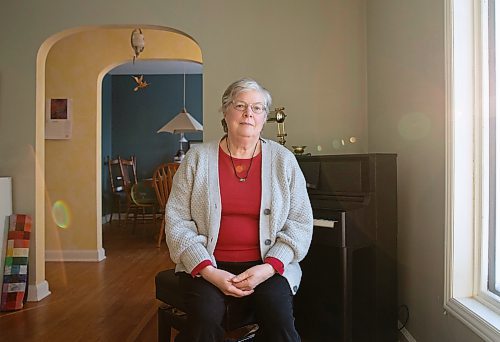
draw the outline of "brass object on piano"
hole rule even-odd
[[[308,146],[292,146],[293,152],[296,155],[302,155],[304,153],[305,149]]]
[[[279,140],[278,142],[282,145],[284,146],[286,142],[285,138],[287,135],[285,131],[285,129],[284,122],[287,115],[284,112],[285,107],[279,107],[281,108],[276,108],[273,110],[269,112],[267,122],[276,122],[277,124],[277,129],[278,131],[277,136]]]

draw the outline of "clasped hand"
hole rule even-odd
[[[229,272],[210,266],[205,267],[200,273],[204,279],[208,281],[217,287],[226,295],[237,297],[243,297],[252,294],[256,286],[273,276],[275,272],[274,268],[268,264],[262,264],[251,267],[239,275],[235,275]]]

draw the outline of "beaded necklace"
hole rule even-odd
[[[237,177],[240,182],[245,182],[249,175],[249,172],[253,162],[255,152],[259,142],[258,140],[255,146],[250,162],[250,164],[244,177],[239,177],[237,174],[236,167],[235,167],[231,151],[229,147],[228,138],[227,136],[226,138],[226,144],[230,157],[231,162],[235,176]]]

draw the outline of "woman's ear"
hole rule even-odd
[[[227,123],[225,119],[225,116],[221,121],[222,126],[225,133],[228,133],[228,128]]]

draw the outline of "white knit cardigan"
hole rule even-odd
[[[216,267],[216,261],[213,254],[217,243],[221,218],[221,204],[218,167],[219,141],[193,146],[187,153],[175,175],[165,212],[166,227],[165,227],[166,239],[171,258],[176,265],[176,271],[190,272],[203,260],[211,260]],[[305,256],[310,246],[313,229],[313,215],[306,188],[305,180],[294,155],[287,149],[273,141],[262,139],[262,189],[259,226],[260,246],[262,261],[267,257],[278,258],[284,265],[284,276],[288,281],[293,294],[298,290],[302,273],[299,263]]]

